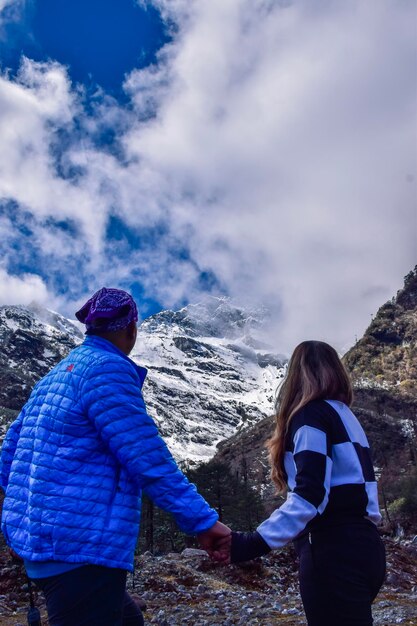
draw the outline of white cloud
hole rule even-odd
[[[102,184],[100,162],[106,159],[105,154],[95,161],[95,178],[84,178],[81,185],[58,176],[55,152],[61,149],[58,132],[64,130],[71,134],[74,120],[80,112],[80,97],[72,90],[65,68],[55,62],[39,63],[24,58],[17,79],[11,80],[8,75],[0,76],[0,131],[2,138],[0,149],[0,197],[13,199],[39,218],[53,217],[59,219],[72,219],[78,221],[85,237],[94,249],[100,250],[107,211],[100,190]],[[77,152],[82,154],[83,146],[79,144]]]
[[[3,11],[6,7],[7,6],[11,4],[15,0],[0,0],[0,12]]]
[[[251,292],[256,298],[269,299],[276,295],[283,307],[276,340],[287,348],[306,336],[321,336],[343,347],[367,326],[370,314],[401,285],[401,278],[416,261],[415,183],[407,174],[415,175],[415,5],[386,2],[320,3],[295,2],[286,8],[263,2],[210,2],[193,4],[194,13],[172,50],[170,91],[163,93],[158,116],[144,128],[142,124],[126,138],[130,152],[151,163],[174,193],[173,221],[177,227],[193,225],[192,255],[202,267],[214,269],[234,294]]]
[[[233,295],[271,303],[280,312],[274,334],[278,350],[288,350],[305,337],[325,338],[340,348],[348,346],[363,331],[375,310],[401,286],[402,277],[415,264],[416,232],[415,75],[415,4],[410,1],[372,0],[368,2],[272,2],[268,0],[169,0],[154,2],[180,28],[173,41],[161,51],[158,65],[131,73],[125,84],[134,110],[125,109],[103,96],[93,118],[83,110],[83,93],[71,86],[66,70],[56,63],[39,64],[26,59],[16,81],[4,75],[0,80],[0,196],[13,199],[35,216],[37,245],[55,258],[63,273],[70,258],[79,258],[84,272],[68,275],[69,294],[78,290],[70,286],[83,279],[86,292],[104,284],[129,284],[130,277],[141,280],[149,296],[157,296],[167,307],[198,296],[198,269],[215,273],[224,289]],[[159,236],[149,245],[120,256],[118,246],[106,247],[105,228],[109,215],[117,215],[133,228],[164,226]],[[115,128],[122,148],[121,159],[94,144],[92,137],[105,127]],[[62,165],[80,170],[76,178],[63,178],[57,173],[55,151],[58,130],[72,137],[62,156]],[[79,230],[77,238],[47,228],[44,221],[49,217],[74,221]],[[190,248],[190,258],[172,255],[172,249],[183,242]]]
[[[0,13],[4,12],[6,8],[9,10],[7,16],[3,17],[9,20],[17,17],[20,10],[21,10],[24,0],[0,0]],[[0,18],[4,16],[0,16]]]
[[[39,276],[27,273],[20,276],[14,276],[10,275],[2,268],[0,268],[0,305],[7,304],[18,304],[27,305],[34,301],[50,307],[51,297],[45,284]]]

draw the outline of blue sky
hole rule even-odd
[[[56,60],[68,67],[71,80],[85,85],[94,91],[98,85],[118,99],[125,101],[122,85],[126,74],[136,68],[143,67],[155,62],[157,52],[170,38],[170,26],[164,23],[158,10],[150,4],[141,6],[131,0],[46,0],[26,3],[19,19],[7,22],[5,26],[6,45],[2,55],[2,67],[10,67],[16,75],[22,54],[36,61]]]
[[[16,80],[23,55],[41,64],[55,60],[67,68],[68,78],[73,85],[82,85],[85,90],[84,107],[94,117],[94,107],[103,99],[104,93],[126,107],[130,105],[122,86],[126,75],[133,70],[157,63],[157,51],[170,40],[174,25],[163,21],[159,11],[151,4],[141,5],[131,0],[41,0],[22,4],[17,18],[11,13],[12,19],[4,21],[4,45],[1,57],[2,69],[7,69],[11,78]],[[54,272],[49,271],[51,259],[32,243],[31,215],[21,211],[18,206],[5,203],[2,208],[5,213],[11,212],[16,222],[18,236],[9,263],[9,270],[19,275],[35,271],[57,294],[65,294],[69,286],[68,273],[77,273],[78,258],[73,258],[70,263]],[[116,245],[120,257],[127,255],[131,247],[147,248],[158,232],[138,232],[128,228],[122,221],[110,215],[105,238],[110,247]],[[142,316],[160,310],[162,305],[144,292],[139,281],[132,275],[127,286],[142,303]],[[99,148],[111,151],[117,150],[115,129],[107,125],[95,132],[94,141]],[[43,225],[52,232],[57,230],[77,236],[77,226],[73,221],[50,218]],[[57,163],[64,152],[62,145],[71,145],[71,134],[62,131],[55,152]],[[13,3],[4,9],[6,14],[15,8]],[[75,294],[85,286],[81,284],[74,286]],[[64,171],[60,175],[71,177],[71,173]]]
[[[276,312],[270,338],[279,351],[290,350],[299,340],[314,337],[330,341],[343,351],[364,331],[373,313],[401,287],[403,277],[416,264],[416,6],[412,0],[394,3],[389,0],[319,2],[258,0],[156,0],[152,2],[82,0],[0,0],[0,242],[0,304],[40,302],[69,316],[94,291],[104,285],[130,289],[137,299],[142,317],[163,308],[176,308],[212,293],[265,304]]]

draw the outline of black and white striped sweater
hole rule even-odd
[[[348,406],[339,401],[327,400],[316,400],[309,403],[294,416],[291,422],[284,462],[289,491],[286,502],[258,527],[257,531],[271,548],[281,547],[308,528],[319,526],[337,519],[357,517],[364,517],[377,524],[381,519],[378,503],[377,486],[367,438],[359,422]]]
[[[348,406],[339,401],[327,400],[313,400],[301,409],[291,420],[286,446],[284,465],[287,477],[288,493],[285,503],[257,528],[257,532],[248,535],[234,534],[232,545],[232,561],[245,560],[264,553],[270,549],[280,548],[304,532],[329,525],[358,518],[365,518],[377,524],[381,519],[378,503],[377,488],[368,440],[359,422]],[[251,549],[256,552],[250,556],[246,556]]]

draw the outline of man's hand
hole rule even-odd
[[[198,534],[198,539],[202,549],[206,550],[210,557],[215,560],[226,564],[231,562],[230,561],[231,531],[229,527],[217,521],[213,527],[203,533]]]

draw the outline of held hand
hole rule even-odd
[[[221,537],[216,540],[214,550],[211,557],[218,562],[225,564],[231,564],[231,550],[232,534],[227,535],[229,536]]]
[[[220,522],[216,522],[214,526],[205,532],[198,535],[198,539],[201,546],[209,555],[212,558],[219,562],[226,563],[230,563],[231,530],[225,525]]]

